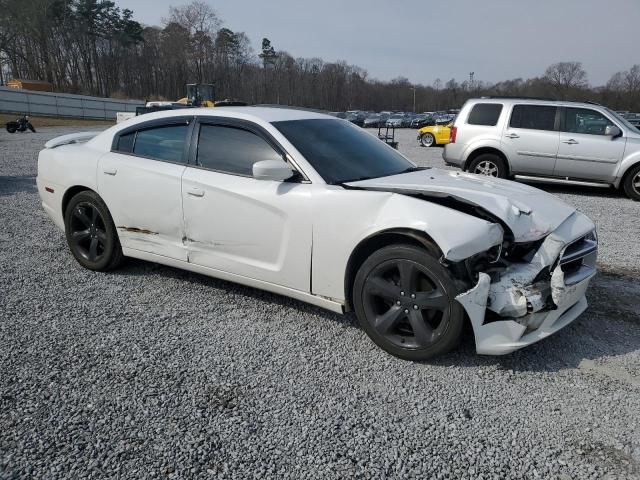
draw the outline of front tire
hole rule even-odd
[[[402,359],[416,361],[423,360],[448,352],[459,342],[464,321],[464,309],[455,299],[458,292],[453,277],[437,260],[424,249],[409,245],[396,245],[383,248],[373,253],[362,265],[356,274],[353,290],[353,304],[360,325],[370,338],[383,350]]]
[[[7,125],[6,123],[6,129],[8,133],[15,133],[17,129],[17,125],[16,125],[12,123],[8,123]]]
[[[430,147],[436,144],[433,134],[429,133],[425,133],[420,137],[420,142],[421,146],[426,147]]]
[[[77,194],[70,200],[65,212],[65,230],[67,242],[73,255],[80,265],[88,269],[96,271],[107,271],[118,267],[122,262],[123,254],[115,226],[106,205],[99,195],[92,191],[84,191]]]
[[[501,157],[492,153],[486,153],[478,156],[469,164],[468,171],[472,173],[500,178],[507,178],[508,174],[507,166]]]
[[[630,198],[636,201],[640,201],[640,164],[632,168],[629,172],[625,177],[623,183],[623,188],[626,195]]]

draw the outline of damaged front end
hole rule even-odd
[[[466,260],[465,267],[475,286],[455,298],[464,307],[471,321],[475,335],[477,352],[481,354],[506,354],[549,336],[571,322],[587,308],[585,294],[589,281],[596,274],[597,239],[593,223],[584,215],[574,212],[555,230],[539,241],[523,243],[505,243],[499,252],[490,251]]]

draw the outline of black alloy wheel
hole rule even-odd
[[[354,305],[360,324],[373,341],[386,351],[403,359],[420,360],[449,351],[459,340],[464,319],[463,309],[455,299],[457,290],[451,274],[425,250],[408,245],[386,247],[376,252],[364,262],[357,275],[354,287]]]
[[[100,197],[92,191],[84,191],[73,197],[67,207],[65,215],[65,226],[67,241],[73,255],[82,266],[91,270],[104,271],[112,269],[119,265],[122,259],[122,251],[113,222],[106,206]]]

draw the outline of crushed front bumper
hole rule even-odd
[[[559,330],[573,321],[587,308],[586,291],[590,281],[596,273],[597,242],[589,237],[594,228],[592,222],[582,214],[575,213],[545,239],[530,263],[513,264],[496,280],[492,281],[488,274],[480,272],[478,282],[473,288],[457,296],[457,300],[465,309],[472,323],[478,353],[494,355],[507,354],[543,339]],[[540,272],[547,269],[549,274],[546,280],[538,281]]]

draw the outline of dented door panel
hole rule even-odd
[[[97,177],[98,192],[108,205],[123,248],[139,250],[180,260],[186,261],[186,249],[182,242],[183,233],[181,178],[185,169],[184,165],[110,152],[101,158],[98,166]]]

